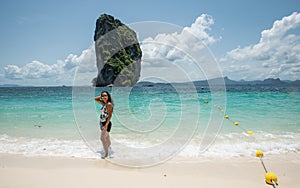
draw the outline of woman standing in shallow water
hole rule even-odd
[[[100,120],[100,124],[101,134],[100,139],[103,145],[104,153],[104,154],[102,157],[103,159],[107,157],[108,157],[108,150],[111,144],[109,133],[112,125],[111,121],[110,121],[112,116],[113,110],[113,101],[111,95],[106,91],[102,91],[100,96],[95,97],[95,101],[102,105],[101,109]]]

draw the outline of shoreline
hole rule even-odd
[[[146,187],[176,188],[189,186],[194,187],[198,186],[203,187],[217,188],[222,187],[241,187],[246,188],[273,187],[265,183],[265,172],[258,158],[252,160],[248,157],[240,158],[236,160],[230,159],[216,160],[218,159],[212,159],[208,161],[196,162],[182,161],[174,159],[162,164],[156,166],[144,168],[135,168],[123,167],[113,164],[107,160],[99,159],[66,158],[58,157],[29,157],[21,155],[7,154],[0,154],[0,187],[28,187],[32,188],[37,187],[71,187],[75,188],[84,187]],[[300,163],[282,158],[279,160],[270,160],[275,158],[272,157],[264,159],[267,169],[275,174],[278,178],[279,187],[294,188],[299,186],[296,180],[300,179]],[[292,155],[288,158],[299,157],[297,153]]]

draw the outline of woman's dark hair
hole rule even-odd
[[[101,97],[103,93],[106,93],[108,97],[108,101],[106,101],[112,103],[112,105],[114,105],[113,100],[111,96],[108,91],[102,91],[101,93]]]

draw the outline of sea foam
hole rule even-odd
[[[191,140],[184,148],[178,148],[178,152],[174,152],[174,157],[177,155],[186,158],[208,158],[212,157],[217,158],[227,158],[249,156],[254,156],[257,150],[262,150],[265,154],[270,155],[293,153],[300,153],[300,133],[294,133],[274,134],[262,132],[258,132],[251,135],[246,135],[239,133],[219,134],[213,143],[204,149],[202,145],[202,141],[200,138]],[[92,151],[83,140],[68,140],[60,139],[38,138],[15,137],[4,134],[0,136],[0,153],[17,154],[21,154],[27,156],[46,156],[65,157],[88,158],[99,158],[96,152],[100,151],[102,149],[100,141],[95,141],[95,146],[91,147],[100,149],[96,151]],[[112,134],[112,139],[113,141],[112,146],[117,157],[119,155],[123,157],[134,155],[134,153],[126,154],[123,148],[119,148],[124,153],[118,155],[118,148],[114,147],[114,142],[122,143],[127,147],[134,148],[149,147],[162,145],[162,147],[169,147],[163,145],[164,143],[157,143],[146,142],[142,143],[137,140],[130,140],[125,138],[119,139],[121,140],[114,139]]]

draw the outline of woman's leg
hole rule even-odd
[[[109,148],[111,144],[110,136],[108,132],[107,133],[107,144]]]
[[[107,134],[107,131],[101,131],[101,140],[105,154],[104,153],[104,157],[107,157],[108,151],[107,136],[108,132]]]

